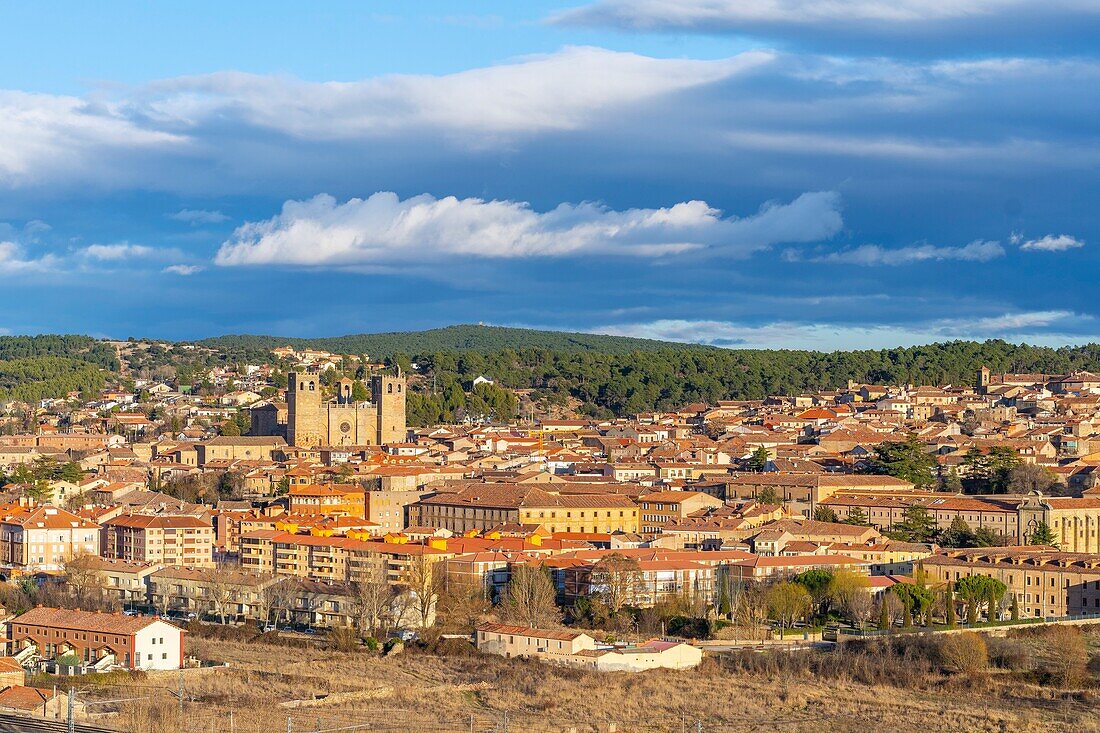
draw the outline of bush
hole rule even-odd
[[[940,642],[939,653],[940,664],[946,671],[960,673],[971,673],[983,670],[989,665],[989,654],[985,639],[979,634],[969,631],[964,632],[949,634]]]
[[[1081,683],[1087,676],[1088,653],[1085,638],[1079,629],[1070,626],[1056,625],[1047,628],[1042,636],[1045,649],[1049,656],[1049,671],[1052,681],[1064,687],[1073,687]]]
[[[995,668],[1017,671],[1022,671],[1031,669],[1033,660],[1032,653],[1027,646],[1006,638],[989,637],[986,641],[990,662]]]
[[[704,618],[696,618],[681,616],[670,618],[667,627],[669,635],[697,639],[709,639],[712,633],[712,629],[711,620]]]
[[[364,638],[364,643],[368,651],[373,652],[377,652],[380,647],[380,641],[375,637],[372,636]]]

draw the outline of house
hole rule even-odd
[[[184,655],[184,631],[160,618],[45,607],[39,606],[6,622],[9,654],[24,660],[34,656],[46,660],[53,660],[73,654],[87,664],[99,667],[121,666],[131,670],[173,670],[182,667]]]
[[[476,629],[475,642],[479,651],[507,657],[527,657],[564,665],[601,671],[642,671],[655,668],[690,669],[701,664],[702,650],[684,643],[653,640],[637,645],[622,644],[616,645],[600,644],[588,633],[563,630],[549,630],[502,624],[481,624]]]

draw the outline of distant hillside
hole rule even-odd
[[[373,358],[390,356],[396,353],[417,354],[459,351],[493,352],[508,349],[516,350],[537,348],[561,352],[589,351],[606,354],[621,354],[636,351],[652,351],[672,349],[709,348],[700,346],[627,337],[478,325],[458,325],[422,331],[363,334],[321,338],[295,338],[249,335],[228,335],[201,340],[199,344],[229,352],[254,353],[289,344],[297,348],[314,348],[342,354],[368,354]]]

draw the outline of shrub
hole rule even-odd
[[[939,653],[940,663],[946,671],[960,673],[970,673],[980,671],[987,667],[989,659],[988,649],[984,638],[975,632],[965,631],[946,635],[940,644]]]
[[[709,639],[712,633],[712,628],[710,620],[705,618],[696,618],[681,616],[670,618],[667,627],[669,635],[698,639]]]
[[[365,645],[368,651],[373,652],[377,652],[380,647],[380,641],[375,637],[371,636],[363,639]]]
[[[1056,625],[1047,628],[1042,636],[1045,648],[1049,655],[1049,668],[1050,675],[1055,683],[1065,687],[1073,687],[1082,682],[1087,676],[1088,653],[1085,638],[1079,629],[1070,626]]]
[[[1031,668],[1033,659],[1031,651],[1027,646],[1006,638],[991,637],[986,640],[990,663],[997,668],[1015,671],[1023,671]]]

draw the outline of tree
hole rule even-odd
[[[370,400],[371,396],[370,392],[361,380],[357,379],[352,383],[352,399],[356,402],[361,402]]]
[[[968,626],[977,623],[979,613],[984,603],[987,609],[987,618],[992,620],[997,606],[1007,590],[1007,586],[999,580],[986,575],[974,575],[962,578],[955,582],[955,590],[959,597],[966,603],[967,620]]]
[[[64,564],[64,572],[68,589],[76,606],[88,610],[93,610],[99,607],[103,594],[103,588],[102,579],[98,571],[99,559],[96,555],[88,554],[78,554]]]
[[[956,493],[961,493],[965,489],[956,469],[953,465],[948,471],[942,482],[942,490],[947,492]]]
[[[861,624],[870,609],[871,597],[869,591],[870,581],[866,577],[847,570],[837,570],[831,577],[825,589],[825,595],[829,601],[830,607],[839,610],[853,623]]]
[[[228,420],[220,424],[219,431],[222,436],[241,436],[241,430],[236,421],[232,420]]]
[[[394,591],[387,578],[384,566],[380,563],[373,563],[362,571],[350,585],[351,593],[351,610],[357,632],[361,635],[373,634],[384,626],[389,619],[393,601]]]
[[[1088,647],[1084,636],[1078,628],[1068,626],[1056,625],[1047,628],[1044,634],[1044,641],[1049,657],[1049,671],[1058,683],[1065,687],[1074,687],[1087,678]]]
[[[808,590],[802,584],[786,581],[782,581],[770,587],[767,597],[767,605],[769,616],[779,622],[781,635],[785,629],[791,627],[796,619],[805,617],[809,612],[812,606],[812,598]]]
[[[546,628],[560,625],[562,614],[556,603],[556,588],[548,570],[542,567],[535,567],[527,565],[516,565],[500,604],[503,619],[532,628]]]
[[[1044,521],[1040,521],[1035,526],[1027,537],[1027,541],[1029,545],[1038,545],[1051,546],[1057,548],[1059,544],[1056,536],[1048,523]]]
[[[1020,611],[1017,594],[1013,592],[1011,599],[1011,621],[1016,622],[1020,620]]]
[[[765,486],[757,492],[755,497],[758,503],[769,505],[773,505],[783,503],[773,486]]]
[[[869,522],[867,516],[861,507],[856,506],[851,508],[847,516],[841,523],[857,526],[869,526]]]
[[[964,548],[973,546],[974,540],[974,534],[967,523],[962,519],[961,515],[956,515],[953,519],[948,529],[943,532],[939,539],[939,544],[944,547],[957,548]]]
[[[954,594],[952,585],[948,585],[945,591],[945,623],[948,628],[954,628],[956,625],[956,612]]]
[[[925,543],[932,543],[936,538],[939,531],[935,520],[925,507],[914,504],[904,510],[902,521],[894,525],[893,529],[885,534],[893,539],[912,542]]]
[[[401,604],[414,613],[413,623],[421,627],[431,627],[434,617],[434,611],[439,593],[443,586],[443,572],[434,567],[436,562],[427,555],[422,553],[409,556],[399,582],[403,589]],[[400,624],[405,623],[407,612],[397,616],[396,621]]]
[[[898,583],[890,587],[890,592],[898,598],[903,605],[903,609],[908,609],[909,613],[918,617],[923,616],[932,605],[934,600],[934,593],[927,588],[914,583]]]
[[[1008,470],[1006,478],[1006,492],[1014,494],[1026,494],[1037,490],[1046,494],[1054,493],[1059,487],[1059,480],[1048,468],[1034,464],[1021,463]]]
[[[875,457],[868,462],[865,471],[869,473],[894,476],[911,482],[918,488],[925,488],[934,485],[935,481],[933,470],[936,464],[934,457],[928,453],[915,434],[909,434],[904,441],[886,441],[874,447]]]
[[[762,472],[770,459],[770,454],[768,450],[764,445],[759,445],[752,453],[746,464],[747,468],[752,471],[758,472]]]
[[[613,614],[617,614],[625,606],[634,603],[641,591],[642,577],[637,561],[619,553],[611,553],[603,558],[592,567],[589,578],[590,592],[604,602]]]
[[[837,523],[838,519],[835,511],[831,507],[819,505],[814,508],[813,517],[814,520],[822,522]]]

